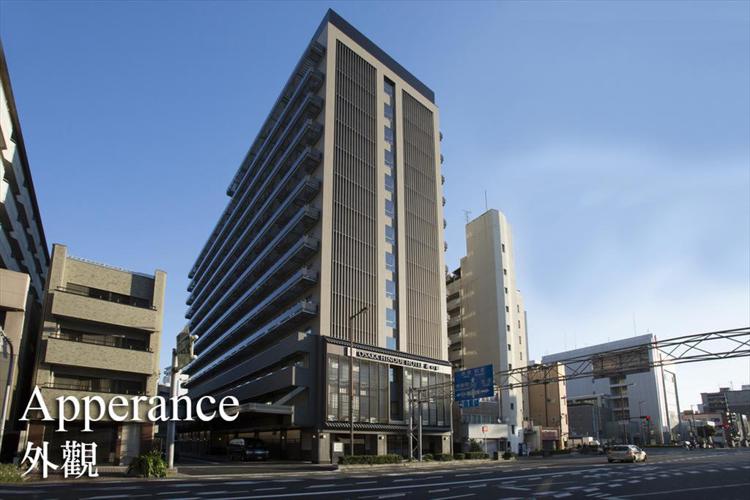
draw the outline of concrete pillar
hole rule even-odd
[[[441,453],[444,454],[450,454],[451,450],[451,438],[450,434],[445,434],[441,436]]]
[[[329,433],[321,432],[313,435],[313,462],[318,463],[331,463],[331,436]]]
[[[387,436],[382,434],[378,434],[377,437],[377,454],[380,455],[384,455],[388,453],[387,448]]]

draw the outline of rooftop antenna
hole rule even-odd
[[[469,210],[464,209],[462,210],[464,213],[465,223],[468,224],[470,220],[471,211]]]
[[[485,206],[485,211],[489,210],[488,209],[487,192],[487,190],[484,190]]]
[[[633,320],[633,335],[634,337],[637,336],[637,332],[636,319],[635,313],[632,314]]]

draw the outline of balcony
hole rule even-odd
[[[280,305],[284,304],[317,282],[317,274],[313,271],[306,268],[302,268],[281,285],[269,294],[249,311],[236,321],[213,342],[226,342],[245,327],[253,323],[266,320],[271,315],[278,312]],[[200,347],[206,348],[206,341],[214,337],[216,333],[221,331],[222,324],[215,323],[204,333],[198,339],[195,344],[196,349]]]
[[[195,334],[199,334],[205,325],[214,320],[220,311],[231,308],[222,318],[237,307],[249,303],[252,298],[264,293],[270,287],[278,286],[284,278],[299,267],[313,255],[317,252],[319,241],[315,238],[304,236],[293,245],[284,253],[279,255],[280,246],[272,244],[267,246],[259,257],[255,259],[220,298],[200,321],[191,324],[191,329]]]
[[[213,284],[214,288],[206,300],[201,303],[199,310],[212,303],[210,299],[229,288],[233,282],[232,279],[250,264],[258,254],[262,254],[269,246],[276,248],[283,248],[302,236],[319,220],[320,210],[310,205],[306,205],[301,208],[281,227],[282,222],[276,217],[268,222],[250,243],[246,245],[243,253],[238,257],[234,263],[221,277],[217,276],[218,282]],[[195,299],[200,301],[201,297]]]
[[[243,238],[247,232],[247,226],[255,224],[262,218],[264,208],[257,208],[258,204],[265,203],[266,206],[269,200],[283,199],[294,187],[300,175],[310,175],[322,160],[322,152],[308,145],[292,162],[294,150],[287,151],[284,156],[275,166],[264,173],[265,177],[255,191],[255,195],[248,201],[244,200],[236,207],[245,206],[236,223],[229,231],[226,238],[217,247],[207,266],[211,269],[214,263],[219,266],[223,257],[235,246],[238,238]],[[200,275],[188,285],[188,292],[194,292],[197,285],[206,279],[204,266],[200,266],[196,272]],[[200,293],[196,292],[190,294],[189,301],[192,301]],[[223,221],[219,223],[226,229],[230,222]]]
[[[282,328],[292,328],[315,316],[317,312],[317,305],[310,301],[301,301],[249,334],[236,345],[221,354],[219,350],[221,346],[220,342],[215,342],[199,355],[197,359],[190,364],[191,384],[231,361],[233,357],[243,352],[271,334]],[[211,354],[215,351],[218,353],[212,359]]]
[[[269,216],[261,208],[252,206],[257,202],[266,204],[269,200],[278,202],[274,196],[284,196],[283,192],[273,195],[269,194],[273,189],[277,191],[282,187],[279,182],[265,190],[257,192],[253,203],[246,207],[245,211],[232,229],[239,234],[230,234],[218,249],[212,254],[208,263],[201,271],[197,271],[194,278],[195,286],[194,294],[200,294],[207,282],[209,287],[214,274],[225,265],[228,255],[232,255],[235,248],[247,237],[248,231],[252,226],[263,223],[263,218]],[[283,157],[293,159],[300,155],[303,159],[308,155],[310,150],[309,145],[316,142],[323,130],[322,125],[311,120],[307,120],[305,124],[294,137],[284,153]],[[285,180],[294,172],[289,171]],[[228,226],[225,221],[222,226]],[[306,161],[304,165],[310,165]]]
[[[324,107],[324,100],[313,93],[308,93],[288,121],[286,126],[276,138],[276,131],[265,140],[261,150],[266,154],[261,155],[262,161],[253,161],[253,166],[244,173],[238,185],[247,184],[238,200],[230,201],[230,205],[225,211],[220,222],[207,242],[196,264],[190,274],[191,279],[195,276],[199,277],[206,267],[210,267],[210,257],[219,242],[223,242],[227,236],[227,228],[231,228],[241,217],[237,217],[241,207],[245,205],[252,194],[257,198],[258,194],[268,190],[258,186],[267,180],[272,175],[268,172],[278,173],[278,165],[286,164],[282,159],[288,158],[290,151],[297,148],[290,147],[301,144],[304,146],[311,145],[317,140],[315,136],[310,134],[310,129],[314,127],[314,121]],[[275,128],[279,127],[282,122],[278,121]],[[250,172],[254,172],[255,176],[251,178]],[[246,182],[247,177],[252,179]],[[274,164],[277,168],[273,169]]]
[[[149,351],[132,349],[115,346],[116,342],[112,342],[109,346],[104,339],[101,343],[86,342],[66,339],[51,335],[46,341],[46,346],[44,362],[49,364],[118,371],[150,375],[156,370],[154,354]]]
[[[461,317],[462,316],[458,315],[456,316],[450,317],[447,324],[449,328],[453,327],[458,326],[461,324]]]
[[[157,311],[151,308],[146,308],[112,302],[78,294],[59,287],[52,294],[52,304],[51,311],[54,316],[86,320],[106,324],[117,325],[150,332],[155,331],[158,324],[159,316]]]
[[[452,299],[447,302],[447,311],[452,311],[460,308],[461,306],[462,300],[461,302],[461,297],[457,297],[457,298]]]

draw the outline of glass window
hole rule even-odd
[[[395,337],[391,336],[387,336],[386,339],[386,348],[389,349],[393,350],[397,350],[397,342]]]
[[[393,420],[403,420],[403,371],[402,367],[388,366],[389,373],[390,411],[390,418]]]
[[[391,299],[395,300],[396,296],[396,286],[394,281],[390,280],[386,280],[386,296]]]
[[[395,205],[392,199],[385,199],[385,214],[390,217],[393,218],[395,213]]]
[[[386,141],[392,144],[394,140],[394,133],[392,128],[386,126],[385,128],[384,126],[384,136]]]
[[[390,174],[386,174],[385,177],[385,189],[392,192],[394,188],[394,179],[392,175]]]
[[[386,150],[384,151],[385,157],[385,164],[391,167],[393,167],[395,162],[394,159],[394,155],[393,151]]]
[[[397,328],[397,321],[396,312],[395,310],[391,308],[387,308],[386,311],[386,326],[390,328]]]
[[[384,106],[384,115],[389,118],[393,118],[394,114],[393,110],[393,106],[391,104],[385,103]]]
[[[390,252],[386,252],[385,257],[386,266],[387,270],[388,270],[395,273],[396,269],[395,255],[394,254]]]
[[[396,240],[395,229],[394,227],[389,225],[390,226],[386,226],[385,230],[386,238],[387,243],[389,243],[394,246],[396,245]]]

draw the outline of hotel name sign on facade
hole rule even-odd
[[[353,351],[353,357],[386,364],[395,365],[440,373],[451,374],[451,367],[414,359],[405,358],[377,352],[354,348]],[[351,356],[350,348],[346,348],[345,352],[347,356]]]

